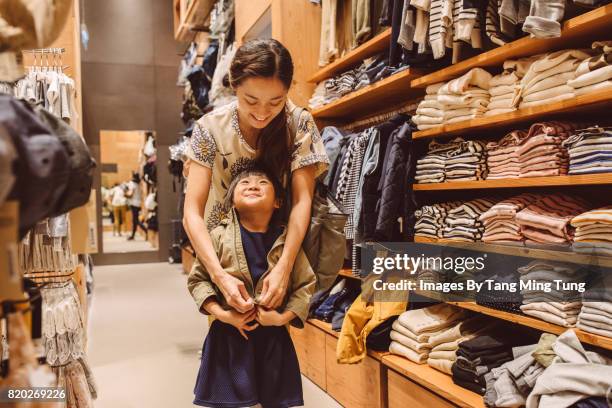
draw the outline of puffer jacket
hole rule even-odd
[[[228,273],[244,282],[249,295],[257,302],[263,288],[264,278],[277,263],[283,250],[288,229],[284,228],[282,234],[277,238],[267,256],[268,264],[268,269],[261,277],[255,287],[246,260],[246,256],[243,248],[238,219],[236,212],[232,210],[227,218],[221,221],[220,225],[211,231],[211,239],[222,268]],[[308,316],[310,299],[315,289],[316,278],[303,250],[299,249],[290,278],[284,302],[278,311],[291,310],[298,316],[291,323],[294,327],[302,328]],[[199,310],[203,313],[208,314],[201,307],[208,298],[215,296],[220,305],[227,311],[231,308],[227,303],[221,292],[212,281],[204,265],[196,258],[188,279],[188,289],[194,299]]]
[[[412,139],[413,126],[409,123],[405,123],[395,130],[389,143],[384,159],[384,165],[378,188],[380,198],[377,205],[377,219],[374,240],[379,242],[390,241],[413,241],[413,228],[415,221],[414,211],[418,208],[412,187],[416,169],[416,160],[424,154],[424,146],[419,146]],[[397,219],[400,218],[403,224],[401,233]],[[401,190],[404,194],[396,194]]]

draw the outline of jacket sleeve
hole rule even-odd
[[[197,257],[188,276],[187,285],[190,293],[196,303],[199,311],[204,314],[209,315],[202,307],[206,300],[213,296],[217,296],[217,292],[216,287],[212,281],[208,272],[205,267]],[[216,252],[218,253],[220,235],[213,230],[211,233],[211,238]]]
[[[316,283],[316,277],[302,249],[299,250],[291,277],[290,293],[285,307],[285,311],[293,311],[297,317],[291,321],[291,325],[299,328],[303,328],[308,315],[310,301],[315,289]]]

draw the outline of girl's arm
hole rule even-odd
[[[189,166],[189,176],[187,180],[187,185],[184,209],[183,225],[198,258],[204,266],[211,279],[221,291],[229,305],[240,312],[244,312],[253,309],[254,305],[243,282],[224,271],[220,264],[204,219],[204,212],[211,185],[212,175],[211,169],[196,162],[191,162]]]
[[[312,203],[315,185],[315,166],[311,165],[295,170],[292,174],[291,180],[292,198],[292,207],[289,218],[287,236],[281,257],[264,281],[260,300],[260,304],[269,309],[275,309],[280,306],[285,296],[290,275],[310,222]]]

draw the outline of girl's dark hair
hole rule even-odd
[[[235,189],[238,183],[243,179],[252,176],[261,176],[266,178],[272,182],[274,188],[275,196],[282,206],[283,191],[282,187],[276,179],[266,170],[262,168],[253,167],[252,169],[244,171],[238,174],[231,182],[226,193],[223,204],[226,209],[231,209],[234,205],[233,201]]]
[[[229,82],[234,90],[245,80],[252,77],[273,78],[278,78],[288,90],[292,83],[294,67],[290,53],[279,41],[272,39],[256,39],[244,43],[236,52],[229,69]],[[257,143],[257,154],[256,161],[258,166],[266,170],[274,176],[275,182],[281,180],[289,168],[294,135],[290,134],[287,125],[287,116],[284,108],[260,133]]]

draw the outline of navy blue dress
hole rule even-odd
[[[250,407],[259,403],[265,408],[286,408],[304,405],[299,365],[293,344],[286,327],[260,326],[251,332],[247,332],[248,340],[244,339],[236,328],[216,319],[212,324],[204,342],[200,369],[196,380],[194,404],[201,406],[229,408]],[[267,233],[249,232],[241,226],[241,237],[250,272],[255,286],[259,279],[267,269],[267,254],[282,231],[271,227]]]

